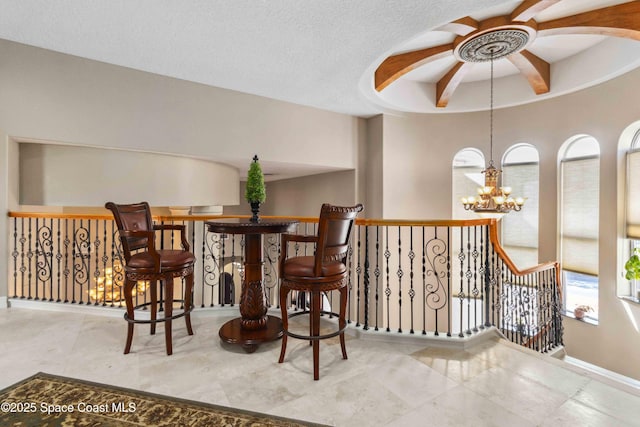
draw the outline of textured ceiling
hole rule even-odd
[[[385,111],[385,106],[371,97],[372,73],[380,62],[407,42],[442,24],[467,15],[478,15],[493,8],[511,9],[520,2],[497,0],[226,0],[174,1],[162,0],[0,0],[0,38],[140,70],[358,116],[370,116]]]

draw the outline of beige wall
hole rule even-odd
[[[10,174],[9,155],[9,143],[7,135],[0,129],[0,155],[0,236],[6,236],[0,245],[0,277],[4,278],[8,278],[8,268],[7,264],[9,255],[8,246],[9,237],[8,236],[8,228],[9,222],[6,217],[6,212],[10,210],[10,191],[8,183]],[[2,285],[0,288],[0,298],[7,296],[7,286]],[[4,308],[0,306],[0,309]]]
[[[367,121],[367,139],[366,154],[364,155],[365,163],[365,178],[367,183],[365,189],[366,199],[364,216],[370,218],[384,218],[383,193],[383,178],[384,174],[383,163],[383,142],[384,138],[383,131],[383,116],[381,115],[372,118]]]
[[[106,201],[113,201],[117,203],[134,203],[144,200],[153,206],[206,206],[238,203],[239,173],[237,169],[228,165],[198,159],[145,152],[50,144],[21,143],[19,152],[20,204],[25,205],[103,207]]]
[[[17,139],[23,138],[83,145],[169,153],[221,162],[240,161],[245,164],[258,152],[261,161],[326,166],[336,169],[354,169],[357,165],[358,119],[345,115],[156,75],[0,40],[0,57],[6,58],[0,70],[0,128]]]
[[[564,323],[566,348],[569,355],[640,380],[640,333],[635,325],[640,325],[640,305],[626,303],[617,298],[616,291],[623,260],[618,260],[621,213],[615,208],[619,205],[617,167],[620,162],[618,141],[625,128],[640,119],[640,70],[636,70],[607,83],[566,96],[524,106],[494,111],[494,160],[498,162],[507,148],[515,143],[526,142],[535,145],[540,154],[540,241],[539,260],[557,260],[557,151],[565,141],[576,134],[590,134],[599,140],[601,149],[600,198],[600,320],[597,326],[567,318]],[[489,117],[487,112],[455,115],[409,115],[402,117],[384,116],[384,172],[383,183],[384,213],[386,218],[448,218],[451,210],[451,162],[456,152],[463,147],[474,146],[482,150],[489,159],[488,123]]]
[[[327,203],[348,206],[358,203],[356,196],[356,174],[354,170],[350,170],[309,176],[299,178],[269,182],[267,188],[267,199],[263,211],[265,215],[288,215],[318,217],[322,203]]]

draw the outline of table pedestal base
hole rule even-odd
[[[277,340],[283,336],[283,331],[282,320],[278,317],[267,315],[267,323],[265,328],[254,330],[245,329],[241,327],[242,318],[237,318],[229,321],[223,325],[219,331],[219,335],[222,341],[232,344],[240,344],[247,353],[253,353],[261,343]]]

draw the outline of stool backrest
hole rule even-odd
[[[336,206],[328,204],[322,204],[318,228],[318,239],[316,249],[314,270],[317,276],[321,275],[322,265],[327,262],[338,261],[345,263],[348,250],[350,234],[357,214],[363,210],[363,206],[360,204],[350,207]]]
[[[125,204],[119,205],[112,202],[105,203],[105,208],[111,210],[113,214],[119,231],[153,231],[151,211],[148,202],[143,202],[132,204]],[[131,252],[148,248],[148,239],[144,237],[124,237],[120,235],[122,245],[126,262],[128,262],[131,256]]]

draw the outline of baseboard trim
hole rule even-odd
[[[562,360],[573,366],[577,367],[586,372],[586,375],[596,376],[604,382],[612,382],[618,385],[622,385],[630,388],[636,395],[640,395],[640,381],[606,369],[566,355]]]
[[[0,309],[7,309],[9,306],[8,298],[6,296],[2,296],[1,298],[0,296]]]
[[[115,307],[107,307],[88,305],[81,305],[64,303],[60,303],[44,301],[39,301],[17,298],[13,298],[8,300],[9,307],[14,308],[21,308],[59,312],[76,313],[102,316],[107,317],[115,317],[122,318],[125,310]]]

